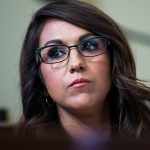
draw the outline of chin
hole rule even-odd
[[[75,99],[72,101],[73,102],[69,104],[68,108],[75,110],[82,111],[87,111],[87,109],[91,109],[96,105],[98,105],[93,103],[93,102],[95,102],[90,99]]]

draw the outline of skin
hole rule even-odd
[[[78,52],[76,48],[72,48],[70,55],[68,59],[61,63],[53,64],[46,64],[42,62],[40,68],[48,93],[53,99],[57,106],[61,123],[65,130],[72,136],[77,135],[84,134],[88,131],[90,131],[96,128],[106,126],[104,125],[109,125],[109,109],[107,105],[107,100],[106,98],[109,92],[111,87],[111,83],[110,66],[109,56],[107,52],[101,55],[94,57],[84,57]],[[64,21],[58,20],[49,20],[46,24],[41,34],[40,41],[40,47],[44,46],[46,42],[58,39],[62,41],[64,45],[70,46],[75,45],[79,43],[79,38],[84,35],[85,35],[91,32],[73,25]],[[80,83],[70,87],[69,85],[75,80],[80,78],[89,79],[90,83]]]

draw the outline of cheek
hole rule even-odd
[[[104,56],[100,58],[102,59],[97,60],[95,64],[93,62],[93,66],[91,68],[91,73],[92,71],[95,76],[95,80],[97,81],[97,88],[101,90],[106,90],[108,92],[110,90],[111,84],[111,72],[110,63],[108,55],[102,55]]]
[[[57,71],[52,69],[51,67],[50,69],[50,66],[43,64],[45,65],[41,65],[41,72],[46,86],[47,90],[51,96],[51,93],[55,93],[60,89],[58,88],[62,88],[60,82],[62,78],[61,73]]]

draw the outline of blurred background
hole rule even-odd
[[[42,6],[48,2],[48,0],[0,0],[0,123],[8,123],[13,124],[17,122],[20,117],[22,113],[22,109],[20,100],[19,85],[19,59],[22,42],[24,38],[27,27],[29,23],[34,12]],[[137,77],[141,79],[150,80],[150,16],[149,18],[150,10],[150,0],[104,0],[82,0],[93,4],[97,6],[110,16],[119,24],[126,35],[132,47],[137,67]]]

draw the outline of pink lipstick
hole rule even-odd
[[[86,86],[90,83],[92,82],[90,80],[81,78],[82,79],[77,79],[72,82],[69,86],[70,87],[72,87],[81,88]]]

